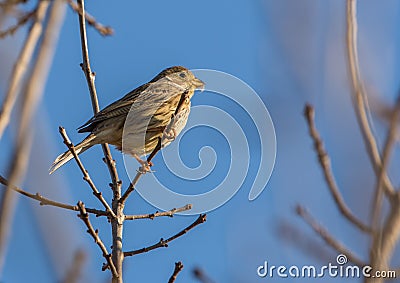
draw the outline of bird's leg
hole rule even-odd
[[[175,127],[173,127],[175,116],[173,113],[171,120],[172,121],[168,124],[163,133],[163,138],[168,139],[166,140],[172,141],[176,139],[177,133]]]
[[[155,147],[147,159],[147,164],[148,162],[149,166],[153,166],[153,164],[151,160],[152,160],[157,153],[157,152],[161,150],[161,146],[162,140],[160,136],[158,139],[158,141],[156,147]]]
[[[175,140],[177,134],[176,130],[173,126],[175,121],[175,117],[178,113],[182,107],[183,103],[187,98],[187,92],[184,92],[181,96],[180,100],[174,114],[172,114],[170,123],[166,126],[163,132],[163,138],[167,139],[170,140]],[[146,173],[147,172],[151,172],[150,167],[154,165],[151,161],[157,153],[161,150],[162,146],[162,137],[158,137],[158,142],[156,146],[152,152],[150,154],[146,161],[143,161],[139,156],[135,154],[133,155],[138,162],[142,165],[140,172]]]
[[[173,128],[167,133],[166,138],[167,139],[172,141],[176,139],[177,133],[175,128]]]
[[[161,146],[162,140],[159,136],[158,141],[156,146],[153,150],[148,157],[147,160],[142,160],[137,154],[133,154],[133,157],[141,164],[141,168],[138,171],[144,174],[148,172],[152,172],[149,168],[153,166],[153,162],[151,160],[153,159],[157,152],[161,150]]]

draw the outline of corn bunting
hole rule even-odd
[[[166,68],[149,82],[133,90],[120,99],[104,108],[78,129],[79,133],[89,132],[88,136],[81,142],[75,146],[75,152],[79,155],[94,145],[105,143],[112,144],[119,150],[136,158],[144,166],[146,162],[139,158],[153,152],[157,146],[163,148],[172,142],[185,126],[190,112],[190,100],[195,90],[204,88],[204,83],[193,75],[192,71],[180,66]],[[73,158],[71,151],[67,151],[56,158],[50,169],[50,174]]]

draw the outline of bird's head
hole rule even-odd
[[[164,78],[173,83],[174,83],[187,90],[203,90],[205,86],[205,83],[196,77],[191,71],[184,67],[180,66],[176,66],[165,69],[156,76],[151,82],[155,82],[159,80]]]

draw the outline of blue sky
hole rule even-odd
[[[361,186],[368,193],[373,185],[373,180],[351,107],[345,48],[345,1],[210,1],[192,2],[180,0],[172,1],[119,1],[116,5],[104,0],[86,3],[86,9],[102,23],[113,26],[115,33],[112,37],[103,37],[88,27],[89,50],[101,108],[153,77],[164,68],[175,65],[182,65],[192,69],[203,68],[223,71],[238,77],[255,89],[269,110],[275,125],[278,149],[275,169],[265,190],[255,202],[249,202],[247,197],[258,160],[258,147],[252,144],[250,151],[252,155],[250,171],[242,188],[229,202],[208,214],[207,222],[172,243],[169,247],[126,259],[124,276],[127,282],[167,282],[175,262],[181,260],[185,266],[177,282],[193,282],[191,270],[198,265],[217,282],[262,282],[267,280],[256,277],[256,268],[266,260],[272,264],[327,264],[313,254],[320,246],[324,259],[334,263],[337,253],[329,249],[294,213],[295,204],[302,203],[338,238],[362,257],[367,257],[368,240],[340,217],[323,181],[302,114],[305,101],[316,105],[317,121],[333,159],[333,166],[345,198],[361,218],[368,217],[368,197],[359,202]],[[77,15],[68,8],[43,99],[35,123],[37,143],[25,185],[35,192],[43,190],[72,204],[83,199],[88,207],[98,206],[75,164],[70,163],[51,176],[47,176],[47,169],[55,157],[66,149],[58,133],[59,124],[66,128],[71,139],[76,143],[85,137],[74,130],[92,117],[91,105],[84,76],[80,69],[81,54]],[[92,282],[104,282],[109,274],[100,271],[103,260],[99,251],[74,213],[57,211],[53,208],[41,207],[29,200],[19,199],[8,256],[2,280],[6,282],[23,282],[31,278],[40,278],[40,282],[54,282],[60,278],[75,249],[81,246],[88,254],[83,278]],[[395,1],[371,1],[359,3],[360,31],[360,61],[367,88],[374,96],[390,102],[396,93],[399,83],[398,31],[400,4]],[[165,181],[180,192],[203,190],[221,180],[227,169],[229,157],[221,135],[209,129],[201,129],[185,136],[181,151],[182,159],[190,166],[198,166],[198,149],[205,145],[214,146],[218,157],[217,168],[208,179],[190,186],[172,178]],[[138,221],[125,224],[124,247],[129,250],[143,247],[174,234],[194,221],[195,216],[179,216],[172,218]],[[106,197],[111,198],[107,169],[101,162],[102,150],[98,146],[83,154],[82,159]],[[201,93],[194,97],[193,105],[216,105],[236,117],[252,139],[254,132],[238,108],[208,93]],[[134,193],[126,206],[126,213],[149,213],[156,210]],[[110,244],[110,229],[103,219],[92,219],[104,241]],[[125,187],[128,182],[120,153],[113,150]],[[7,42],[8,52],[13,54],[10,47],[24,37],[20,34]],[[43,214],[56,222],[55,226],[43,225]],[[161,158],[155,158],[155,169],[163,173]],[[11,130],[0,145],[7,146],[11,136]],[[2,75],[1,90],[5,89],[6,75]],[[377,123],[377,132],[381,132],[383,123]],[[304,244],[303,239],[307,239],[316,247]],[[3,155],[0,168],[6,168]],[[295,230],[285,230],[288,225]]]

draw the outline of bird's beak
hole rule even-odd
[[[193,82],[193,84],[197,90],[199,90],[203,91],[205,86],[205,83],[199,79],[197,78],[195,78]]]

